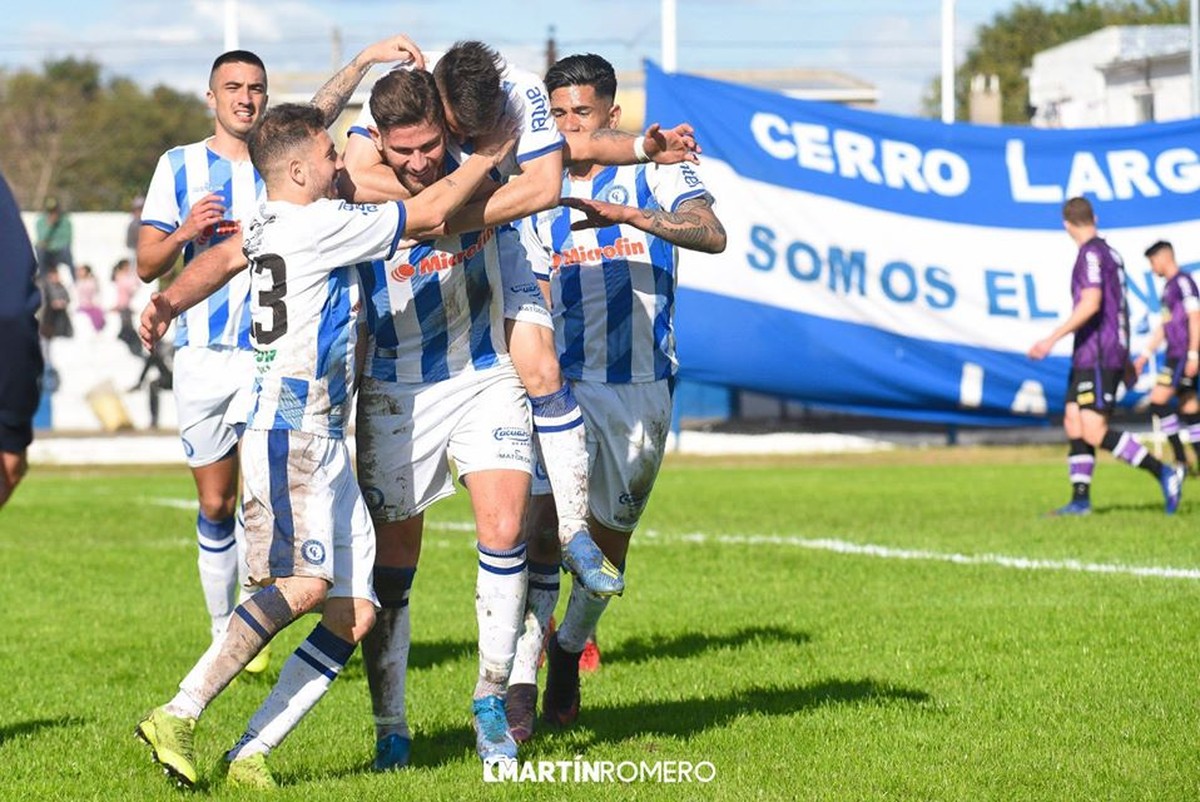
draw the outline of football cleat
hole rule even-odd
[[[266,763],[266,754],[262,752],[226,761],[226,783],[232,787],[247,788],[261,790],[270,790],[276,788],[277,784]]]
[[[411,739],[396,733],[391,733],[377,740],[375,755],[372,767],[374,771],[382,772],[400,769],[408,766],[411,754]]]
[[[245,666],[244,671],[251,674],[259,674],[266,670],[269,666],[271,654],[271,645],[267,642],[253,659]]]
[[[501,764],[516,760],[518,746],[509,731],[503,698],[498,695],[490,695],[479,699],[475,699],[473,703],[474,726],[477,734],[477,753],[485,766]]]
[[[559,646],[557,635],[550,642],[547,648],[547,670],[546,685],[542,701],[542,717],[544,721],[556,727],[564,727],[573,724],[578,717],[580,704],[579,662],[580,654],[567,652]]]
[[[1160,473],[1159,481],[1164,497],[1166,514],[1170,515],[1175,513],[1180,503],[1182,487],[1185,470],[1181,467],[1164,465]]]
[[[579,530],[562,549],[562,563],[572,573],[583,589],[598,596],[605,597],[622,594],[625,586],[624,579],[620,571],[607,559],[586,530]]]
[[[509,685],[505,702],[506,715],[510,734],[518,744],[527,742],[534,735],[534,721],[536,714],[537,688],[536,684],[527,683]]]
[[[1076,499],[1061,507],[1046,513],[1046,517],[1081,516],[1091,515],[1092,509],[1089,501]]]
[[[579,665],[580,672],[591,673],[599,670],[602,657],[593,633],[586,642],[583,651],[580,656]]]
[[[181,785],[190,788],[198,781],[195,765],[194,732],[196,719],[180,717],[170,714],[162,706],[151,711],[135,728],[135,735],[150,746],[153,760],[163,767],[164,771]]]

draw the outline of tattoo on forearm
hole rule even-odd
[[[725,237],[725,230],[715,215],[703,213],[709,209],[707,205],[699,206],[687,204],[681,207],[679,211],[671,212],[660,210],[640,210],[643,225],[638,227],[678,246],[694,250],[714,250]]]
[[[356,67],[353,62],[332,77],[317,91],[310,103],[322,111],[326,127],[333,124],[370,68],[370,64]]]
[[[617,129],[609,128],[601,128],[591,133],[591,139],[594,141],[609,139],[628,140],[635,138],[635,135]]]

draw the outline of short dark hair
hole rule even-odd
[[[1173,255],[1174,252],[1172,244],[1168,241],[1164,240],[1158,240],[1149,246],[1144,253],[1145,257],[1150,258],[1160,251],[1165,249]]]
[[[601,56],[589,53],[568,56],[555,63],[546,73],[545,83],[548,93],[560,88],[572,86],[591,86],[597,96],[611,102],[615,99],[617,84],[615,72],[611,64]]]
[[[1063,220],[1074,225],[1092,225],[1096,222],[1092,205],[1088,200],[1082,197],[1073,197],[1064,203],[1062,212]]]
[[[209,82],[211,86],[213,77],[218,69],[225,64],[236,63],[240,63],[249,64],[257,67],[262,70],[265,78],[267,72],[265,65],[259,56],[248,50],[232,50],[221,54],[214,61],[210,70]]]
[[[250,157],[255,169],[266,179],[279,161],[288,156],[298,147],[307,144],[313,136],[325,130],[323,113],[314,106],[307,104],[285,103],[271,108],[262,116],[251,130],[247,142]]]
[[[501,85],[500,69],[501,59],[498,53],[480,41],[459,41],[437,61],[433,73],[444,101],[452,111],[458,125],[467,136],[475,136],[493,129],[503,113],[506,97]]]
[[[372,89],[369,102],[371,114],[378,129],[382,132],[392,128],[416,125],[428,122],[440,128],[444,126],[444,113],[436,82],[431,74],[423,70],[407,70],[401,69],[392,71],[377,81]]]

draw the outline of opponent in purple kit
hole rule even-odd
[[[1174,514],[1180,502],[1183,470],[1161,464],[1132,434],[1109,428],[1108,423],[1118,386],[1130,365],[1128,357],[1128,314],[1125,298],[1125,280],[1122,257],[1097,234],[1096,219],[1090,202],[1078,196],[1063,204],[1064,227],[1079,247],[1072,275],[1072,314],[1048,336],[1034,344],[1027,354],[1038,361],[1048,355],[1057,341],[1074,332],[1074,349],[1062,424],[1070,442],[1069,467],[1074,496],[1069,503],[1054,511],[1054,515],[1085,515],[1091,513],[1090,490],[1097,445],[1110,450],[1118,459],[1150,472],[1161,485],[1167,514]]]
[[[1195,281],[1178,267],[1171,243],[1160,240],[1151,245],[1145,252],[1153,272],[1166,280],[1161,300],[1162,321],[1151,336],[1146,348],[1134,363],[1139,374],[1165,338],[1167,346],[1166,357],[1158,373],[1155,386],[1150,395],[1150,408],[1172,448],[1177,465],[1188,467],[1188,459],[1180,435],[1183,425],[1188,428],[1188,437],[1200,460],[1200,403],[1196,394],[1196,379],[1200,364],[1200,298]],[[1170,409],[1171,397],[1178,399],[1178,415]]]

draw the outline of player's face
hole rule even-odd
[[[445,131],[435,123],[427,121],[415,125],[394,127],[378,133],[377,145],[380,149],[384,163],[392,168],[401,184],[414,195],[442,178],[445,155]]]
[[[1149,259],[1150,266],[1154,274],[1161,277],[1166,275],[1168,270],[1168,266],[1174,264],[1174,259],[1173,255],[1169,249],[1163,248],[1156,252]]]
[[[217,125],[225,131],[240,139],[244,139],[267,104],[267,82],[265,72],[255,65],[235,62],[222,65],[213,73],[207,95],[208,106],[215,114]]]
[[[620,117],[620,107],[597,95],[593,86],[574,85],[555,89],[550,95],[550,106],[551,114],[560,131],[564,133],[591,132],[605,128],[613,128],[618,125]]]
[[[309,147],[308,162],[309,178],[311,182],[310,197],[314,200],[324,198],[333,199],[337,197],[337,184],[342,165],[341,157],[327,132],[323,131],[313,137]]]

